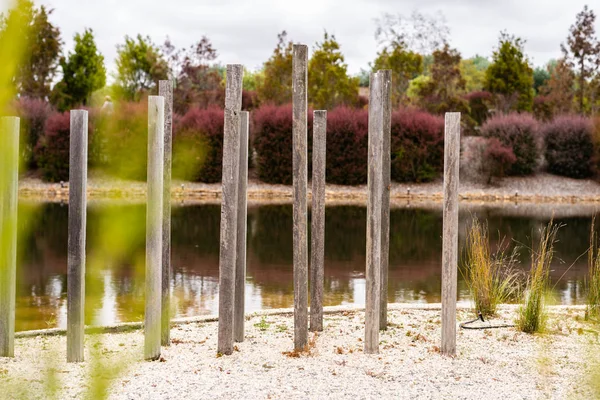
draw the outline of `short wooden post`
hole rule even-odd
[[[293,125],[292,129],[293,141],[293,268],[294,294],[294,349],[303,350],[307,344],[308,336],[308,260],[307,215],[307,76],[308,50],[307,45],[293,45],[292,85],[293,89]]]
[[[233,353],[234,334],[233,336],[234,322],[235,280],[236,265],[238,186],[240,150],[240,128],[243,72],[243,65],[227,65],[226,89],[224,121],[223,159],[222,182],[222,195],[220,237],[219,284],[219,303],[218,342],[217,351],[221,354],[229,355]]]
[[[365,341],[364,352],[368,354],[379,353],[379,331],[381,284],[381,241],[382,229],[381,225],[382,213],[383,183],[383,175],[382,171],[384,134],[383,120],[384,116],[383,101],[383,76],[379,73],[371,73],[370,80],[369,115],[368,130],[368,188],[367,221],[366,277]]]
[[[68,229],[67,314],[67,362],[84,362],[85,298],[86,244],[87,186],[88,132],[88,112],[84,110],[71,110],[70,115],[69,198]]]
[[[235,295],[234,318],[234,341],[239,342],[244,342],[245,302],[246,259],[247,210],[247,192],[248,170],[248,149],[249,127],[249,113],[242,110],[241,114],[239,166],[238,195],[237,226],[236,270],[235,275]]]
[[[146,260],[145,293],[145,360],[155,360],[160,357],[161,347],[161,316],[162,244],[163,180],[164,156],[164,98],[160,96],[149,96],[148,101],[148,154],[147,177],[147,207],[146,230]]]
[[[16,258],[17,236],[18,167],[19,151],[19,135],[20,119],[15,117],[1,117],[0,122],[0,357],[14,357],[15,308],[16,294]]]
[[[382,163],[383,185],[382,212],[381,229],[382,227],[381,246],[381,280],[380,329],[384,331],[387,327],[388,284],[389,262],[390,208],[391,170],[391,116],[392,110],[391,95],[392,79],[391,70],[381,70],[382,79],[383,101],[383,159]]]
[[[444,179],[443,184],[444,195],[443,212],[443,242],[442,265],[442,285],[441,292],[442,298],[441,321],[442,325],[441,344],[441,353],[452,356],[456,354],[456,314],[458,243],[458,220],[459,200],[458,196],[459,182],[460,130],[460,113],[445,113]]]
[[[325,174],[326,168],[326,133],[327,111],[321,110],[313,111],[313,161],[312,168],[313,172],[312,183],[312,203],[311,226],[311,268],[310,273],[311,277],[310,293],[311,297],[310,302],[310,330],[314,332],[323,330],[323,297],[324,275],[324,251],[325,229],[325,198],[326,178]]]
[[[163,180],[163,212],[162,235],[162,285],[161,308],[161,344],[164,346],[170,346],[170,307],[171,257],[171,186],[172,164],[172,121],[173,99],[173,85],[171,80],[163,80],[159,82],[159,96],[164,97],[164,157]]]

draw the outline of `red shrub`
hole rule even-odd
[[[286,105],[280,106],[266,105],[252,113],[252,139],[253,146],[257,153],[255,164],[259,177],[263,182],[281,184],[292,184],[292,105]],[[308,163],[310,172],[312,141],[312,112],[308,111]]]
[[[242,110],[247,111],[254,110],[258,105],[258,100],[257,91],[243,90],[242,95]]]
[[[181,117],[174,128],[173,149],[173,173],[176,178],[184,178],[207,183],[220,182],[222,177],[222,159],[223,143],[224,113],[222,109],[215,107],[211,107],[207,109],[193,108]]]
[[[69,177],[69,160],[70,138],[70,116],[69,112],[52,114],[45,123],[45,130],[34,150],[35,159],[42,172],[43,179],[51,182],[68,181]]]
[[[591,119],[578,116],[560,116],[544,126],[543,131],[546,142],[546,151],[545,153],[549,172],[559,175],[575,178],[586,178],[591,176],[595,172],[594,157],[595,150],[594,145],[594,128]]]
[[[41,99],[33,98],[23,97],[15,102],[15,114],[20,117],[20,150],[21,156],[28,167],[35,167],[34,149],[37,144],[39,139],[44,133],[44,127],[47,120],[53,112],[53,110],[49,103]]]
[[[513,113],[506,115],[499,115],[488,119],[481,129],[483,137],[496,138],[504,145],[510,147],[516,157],[516,161],[506,173],[510,175],[528,175],[533,173],[540,157],[541,139],[537,121],[529,114],[524,114]]]
[[[492,138],[488,140],[486,149],[484,153],[484,160],[488,160],[484,163],[487,165],[489,177],[488,182],[489,183],[492,177],[503,177],[516,161],[517,159],[510,147],[502,144],[497,138]]]
[[[352,185],[363,184],[367,183],[368,137],[368,111],[344,107],[340,107],[328,112],[327,121],[326,156],[326,182],[343,185]]]
[[[401,110],[393,113],[392,118],[391,139],[392,159],[392,179],[401,182],[424,182],[434,180],[443,169],[443,157],[444,147],[443,143],[444,127],[443,118],[429,114],[423,111],[409,110]]]

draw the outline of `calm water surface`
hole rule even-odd
[[[88,324],[109,324],[113,322],[142,320],[144,307],[145,205],[93,204],[88,208],[88,259],[86,283],[86,319]],[[28,232],[21,228],[17,285],[17,331],[66,325],[66,309],[67,231],[68,209],[66,205],[49,203],[37,205]],[[173,310],[177,317],[216,313],[218,302],[218,273],[220,205],[191,205],[174,207],[172,220]],[[390,270],[388,298],[389,302],[440,302],[442,213],[440,209],[422,209],[402,206],[391,210]],[[247,311],[272,308],[293,307],[292,260],[292,205],[262,205],[248,208],[248,234],[246,300]],[[366,208],[358,206],[328,206],[326,212],[325,271],[325,305],[364,304],[365,290]],[[583,284],[587,270],[587,257],[581,256],[587,249],[592,214],[588,215],[554,219],[562,224],[551,273],[556,301],[565,304],[581,304],[584,300]],[[489,208],[460,212],[460,245],[462,250],[467,227],[473,216],[488,221],[491,239],[496,243],[501,236],[512,246],[518,243],[530,245],[537,232],[552,218],[552,210],[537,210],[530,215],[517,207]],[[122,254],[104,254],[99,248],[119,249],[120,235],[134,236],[133,249]],[[121,217],[124,222],[117,234],[100,235],[110,229],[110,220]],[[459,273],[459,300],[469,299],[468,291]],[[524,248],[520,257],[525,270],[531,253]],[[21,210],[32,206],[21,205]]]

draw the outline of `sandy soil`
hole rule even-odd
[[[458,330],[458,355],[454,358],[439,355],[440,324],[439,309],[397,304],[390,306],[390,328],[381,334],[380,355],[363,354],[364,312],[357,310],[344,311],[326,315],[324,332],[312,336],[309,351],[296,357],[289,353],[293,345],[293,318],[289,313],[248,317],[246,325],[246,341],[238,344],[233,355],[219,357],[216,353],[217,323],[204,320],[177,325],[172,330],[173,345],[164,349],[160,362],[141,361],[143,350],[143,330],[87,336],[87,363],[66,364],[64,360],[65,336],[40,336],[16,339],[16,359],[0,359],[0,398],[15,398],[19,392],[27,398],[46,398],[49,388],[55,388],[58,398],[81,398],[99,382],[110,382],[109,399],[167,399],[190,398],[244,399],[343,398],[462,399],[592,399],[600,395],[600,388],[592,389],[592,381],[600,382],[598,371],[600,365],[598,327],[584,322],[582,307],[551,307],[548,332],[542,335],[528,335],[511,328],[488,330]],[[504,306],[497,321],[514,319],[514,307]],[[469,319],[471,315],[464,309],[459,311],[459,320]],[[95,365],[97,380],[90,381],[89,376]],[[54,386],[45,384],[48,376],[53,377]]]
[[[464,181],[460,185],[461,201],[510,202],[551,202],[555,203],[600,202],[600,183],[593,180],[577,180],[541,173],[531,177],[517,177],[505,178],[493,185]],[[91,199],[115,198],[144,200],[146,193],[146,186],[144,182],[121,181],[98,176],[91,176],[88,183],[88,192]],[[51,201],[68,201],[68,183],[45,183],[35,177],[25,177],[20,180],[19,191],[20,198]],[[392,183],[390,190],[392,201],[428,201],[441,202],[443,197],[442,190],[442,180],[429,183],[415,184]],[[221,199],[221,185],[186,182],[173,182],[173,198],[179,201],[197,200],[208,201]],[[274,201],[289,202],[292,198],[292,186],[267,184],[251,178],[248,187],[249,201],[260,202],[270,202]],[[327,185],[326,194],[328,203],[366,203],[367,191],[366,185],[351,186]],[[308,188],[310,193],[310,182]]]

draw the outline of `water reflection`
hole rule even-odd
[[[86,322],[96,324],[143,320],[144,306],[144,205],[93,205],[88,208],[88,258],[98,261],[88,263],[86,278]],[[67,208],[65,204],[42,204],[32,230],[21,238],[17,286],[17,330],[24,330],[66,325]],[[173,310],[177,317],[216,313],[218,302],[219,233],[220,205],[193,205],[174,208],[172,222]],[[391,209],[390,267],[388,299],[392,302],[440,302],[442,214],[440,209],[405,208]],[[248,235],[246,301],[247,311],[293,306],[292,259],[292,205],[265,205],[252,207],[248,210]],[[358,206],[329,206],[326,211],[325,272],[325,305],[364,304],[364,290],[366,208]],[[584,301],[583,282],[587,272],[586,257],[578,258],[587,250],[591,214],[555,219],[562,224],[551,274],[557,300],[564,304],[576,304]],[[514,213],[504,208],[481,208],[460,213],[460,243],[462,247],[469,222],[473,216],[488,221],[491,237],[497,246],[499,237],[504,237],[511,247],[520,244],[530,246],[536,231],[550,220],[553,212]],[[117,259],[104,259],[102,254],[97,254],[102,238],[103,216],[115,215],[115,211],[128,220],[128,225],[139,236],[130,252]],[[459,299],[468,299],[468,292],[459,273]],[[529,252],[524,248],[521,255],[524,269],[528,268]]]

